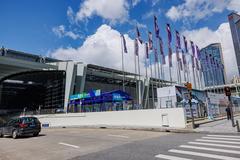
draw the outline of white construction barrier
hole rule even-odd
[[[164,109],[159,109],[137,110],[116,111],[102,112],[95,112],[79,113],[57,114],[41,115],[37,115],[37,116],[43,125],[51,127],[84,126],[108,126],[125,127],[129,126],[134,127],[161,127],[166,126],[164,127],[185,128],[186,126],[186,118],[185,113],[183,108],[168,108]]]

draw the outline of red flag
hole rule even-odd
[[[127,51],[126,42],[125,38],[123,34],[121,34],[121,35],[123,42],[124,53],[125,53],[129,52]]]
[[[136,27],[136,30],[137,38],[141,44],[144,42],[142,41],[140,33],[138,27]]]
[[[138,56],[139,48],[138,44],[138,40],[136,39],[134,40],[134,44],[135,48],[134,46],[135,50],[134,51],[136,56]]]
[[[154,14],[154,26],[156,38],[159,38],[159,29],[158,25],[157,18]]]
[[[153,50],[153,45],[152,34],[149,30],[148,34],[149,48],[149,50]]]
[[[145,43],[145,48],[146,58],[149,59],[148,47],[148,43]]]

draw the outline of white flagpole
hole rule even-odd
[[[160,58],[158,52],[158,48],[157,50],[158,46],[157,48],[158,44],[157,42],[158,40],[156,36],[155,36],[156,50],[156,51],[158,62],[156,62],[158,75],[158,87],[162,86],[161,82],[160,71],[160,67],[159,62],[160,64]],[[160,84],[161,84],[161,85],[160,86]]]
[[[146,81],[148,81],[148,45],[149,44],[145,43],[145,67]],[[151,83],[148,83],[147,88],[146,100],[144,108],[146,109],[146,106],[149,106],[148,102],[149,104],[149,84]],[[142,86],[145,87],[145,86],[146,85]]]
[[[137,82],[137,76],[136,78],[137,72],[136,59],[136,52],[135,54],[136,50],[136,45],[135,47],[136,43],[135,41],[137,40],[135,38],[134,43],[134,48],[135,46],[134,50],[135,48],[134,57],[134,65],[135,75],[134,75],[136,83],[136,101],[138,105],[138,90],[137,85],[138,87]]]
[[[152,89],[152,97],[153,109],[155,107],[154,94],[154,90],[153,77],[152,68],[152,64],[150,64],[150,71],[151,77],[150,81]],[[152,78],[152,83],[151,81]]]
[[[178,85],[179,83],[179,64],[177,59],[176,64],[176,68],[177,80]]]
[[[141,105],[142,105],[141,98],[141,93],[142,95],[141,90],[141,82],[140,78],[141,80],[140,73],[140,62],[139,58],[140,60],[139,55],[140,54],[139,52],[137,56],[138,64],[138,78],[139,76],[138,81],[138,102],[139,100],[138,104]]]
[[[123,41],[122,43],[123,39],[122,38],[124,37],[121,37],[121,45],[122,59],[122,65],[123,79],[123,87],[122,85],[124,93],[125,91],[125,77],[124,64],[124,59],[123,46]]]

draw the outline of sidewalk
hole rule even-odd
[[[193,130],[197,132],[214,133],[236,133],[240,134],[240,132],[237,132],[237,127],[232,127],[232,123],[231,120],[227,120],[226,118],[220,117],[218,120],[214,121],[207,121],[207,120],[199,122],[196,122],[196,124],[199,124],[199,127],[195,129]],[[235,123],[236,121],[237,119],[240,123],[240,116],[238,115],[234,117]],[[222,120],[219,120],[220,119]]]

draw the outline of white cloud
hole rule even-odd
[[[226,9],[233,11],[238,11],[239,13],[240,7],[240,1],[238,0],[185,0],[184,3],[177,6],[172,6],[168,11],[166,14],[169,18],[175,21],[178,20],[182,19],[186,19],[194,21],[197,21],[205,18],[214,14],[215,13],[220,13],[224,11]]]
[[[141,0],[132,0],[132,5],[133,7],[137,5],[137,4],[141,2]]]
[[[210,30],[210,29],[206,27],[195,30],[187,31],[183,32],[184,35],[195,42],[195,43],[199,45],[200,48],[204,47],[212,43],[221,43],[222,47],[224,63],[227,76],[227,81],[230,82],[230,81],[233,77],[233,75],[238,75],[236,60],[235,53],[233,46],[233,44],[231,34],[230,27],[228,23],[222,23],[216,31]]]
[[[73,11],[71,7],[69,6],[67,10],[67,16],[70,24],[74,24],[75,22],[75,16]]]
[[[75,48],[70,47],[66,48],[58,48],[49,55],[57,59],[68,60],[81,61],[87,63],[103,66],[120,70],[122,69],[121,50],[121,42],[120,33],[109,26],[105,24],[97,29],[96,33],[87,37],[82,46]],[[125,71],[134,73],[134,41],[125,33],[126,44],[127,44],[128,53],[124,53],[124,61]],[[145,75],[145,54],[144,45],[139,44],[140,66],[141,75]],[[172,77],[175,82],[177,78],[176,61],[176,57],[173,53],[173,60]],[[168,56],[166,56],[166,60],[167,64],[165,65],[163,69],[165,73],[165,80],[169,80],[168,60]],[[151,51],[150,56],[153,61],[154,57]],[[153,72],[153,77],[155,77],[154,70],[154,66],[152,66]],[[150,75],[150,69],[148,69],[148,75]],[[183,80],[183,73],[182,78]]]
[[[151,0],[152,4],[152,6],[154,6],[158,4],[161,0]]]
[[[108,20],[112,23],[121,22],[125,22],[128,18],[128,10],[129,8],[127,0],[84,0],[84,1],[81,5],[79,10],[76,15],[76,19],[77,21],[81,21],[85,19],[90,18],[95,15],[102,17],[104,19]]]
[[[95,34],[88,36],[81,47],[75,48],[68,47],[70,48],[60,48],[51,53],[51,56],[57,58],[65,60],[84,61],[82,62],[88,63],[95,64],[107,67],[109,67],[117,69],[121,69],[121,44],[120,33],[117,31],[111,28],[110,26],[104,24],[98,28]],[[125,35],[126,43],[127,43],[128,53],[124,55],[125,59],[124,57],[126,71],[133,72],[134,72],[134,63],[133,65],[134,59],[134,45],[133,40],[127,35]],[[143,51],[143,46],[140,46],[141,58],[140,56],[141,62],[145,62],[143,60],[144,56]],[[145,64],[141,63],[141,67]]]
[[[232,10],[237,12],[240,13],[240,0],[231,0],[231,1],[227,7],[228,10]]]
[[[56,27],[53,27],[52,29],[53,33],[59,37],[60,38],[65,37],[69,37],[75,40],[79,38],[80,38],[82,37],[78,34],[74,33],[71,31],[66,31],[65,26],[64,25],[60,25]]]
[[[151,10],[142,15],[142,19],[145,19],[143,20],[150,18],[154,19],[153,18],[154,14],[155,16],[159,16],[161,14],[161,10],[159,8],[157,11],[153,10]]]

